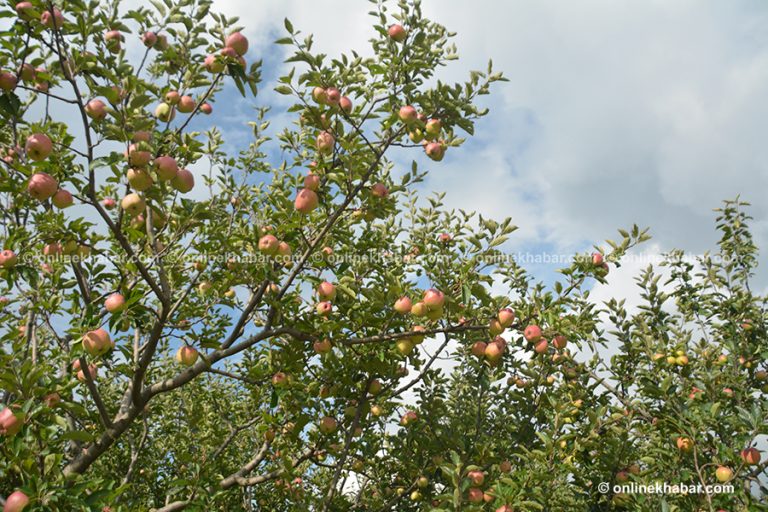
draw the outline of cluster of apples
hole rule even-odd
[[[434,161],[441,161],[445,155],[446,145],[444,141],[439,138],[442,131],[442,122],[438,119],[429,119],[423,114],[419,113],[415,107],[411,105],[405,105],[400,108],[398,112],[398,117],[407,126],[410,140],[416,144],[421,143],[427,156]]]
[[[435,321],[440,319],[444,313],[445,296],[442,292],[434,288],[430,288],[424,292],[422,300],[414,304],[408,296],[401,296],[394,304],[394,310],[401,315],[405,315],[409,313],[416,317],[425,317],[430,320]]]
[[[549,348],[549,341],[542,336],[542,330],[540,326],[533,324],[526,327],[523,333],[525,340],[532,345],[533,349],[536,354],[546,354]],[[562,335],[557,335],[552,340],[552,345],[559,350],[564,350],[567,345],[567,338]],[[553,357],[553,361],[557,362],[557,359]]]
[[[7,92],[15,90],[18,85],[19,79],[23,82],[34,85],[35,90],[45,93],[48,92],[50,85],[47,79],[43,78],[47,71],[45,68],[36,68],[28,63],[24,63],[18,70],[18,75],[11,71],[0,71],[0,89]]]
[[[303,214],[307,214],[314,210],[319,204],[319,199],[317,192],[320,186],[321,180],[319,175],[313,172],[309,172],[305,177],[303,181],[303,188],[298,192],[294,202],[295,209]]]
[[[761,453],[757,448],[749,447],[741,451],[739,455],[744,465],[749,466],[759,465],[761,461]],[[694,441],[690,438],[683,436],[679,436],[675,441],[678,450],[682,453],[689,453],[693,451],[694,447]],[[722,465],[718,465],[715,474],[716,478],[721,482],[727,482],[733,478],[733,471],[730,467]]]
[[[57,208],[63,209],[72,205],[74,200],[72,195],[69,191],[60,188],[57,180],[50,175],[44,172],[37,172],[30,177],[27,186],[27,190],[30,196],[34,199],[42,202],[50,199],[53,205]],[[51,140],[47,135],[40,133],[33,133],[26,139],[24,151],[28,159],[35,162],[40,162],[46,160],[52,152],[53,148],[53,144]]]
[[[316,310],[317,314],[323,317],[328,317],[331,313],[333,309],[332,301],[336,299],[337,291],[335,285],[328,281],[323,281],[318,286],[316,291],[319,301],[316,305]]]
[[[290,260],[292,253],[292,249],[288,243],[278,239],[275,235],[268,233],[260,237],[258,244],[258,249],[260,253],[266,256],[278,257],[282,258],[284,265],[288,266],[292,265]],[[262,229],[267,232],[272,230],[272,226],[268,226]],[[275,285],[270,287],[270,291],[274,291]]]

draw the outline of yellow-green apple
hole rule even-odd
[[[189,367],[195,364],[199,356],[198,351],[193,347],[186,345],[182,345],[178,350],[176,354],[176,358],[177,362],[185,366]]]
[[[504,352],[506,346],[502,344],[495,341],[487,344],[485,349],[484,354],[487,360],[492,363],[496,363],[502,359]]]
[[[127,172],[127,181],[133,189],[140,192],[148,190],[152,186],[154,182],[150,174],[146,170],[137,168],[130,168]]]
[[[411,337],[412,342],[417,345],[423,342],[425,337],[423,334],[413,334]],[[418,333],[425,332],[426,328],[419,325],[415,325],[411,327],[411,332]]]
[[[326,416],[320,420],[319,425],[319,429],[322,434],[328,435],[334,433],[337,429],[338,423],[335,418]]]
[[[313,343],[313,349],[316,353],[321,354],[329,353],[332,349],[332,344],[330,340],[326,338],[322,339]]]
[[[326,90],[321,87],[315,87],[312,92],[312,96],[315,102],[319,104],[325,104],[327,101],[327,97]]]
[[[163,122],[168,122],[172,121],[175,117],[175,109],[167,103],[163,102],[158,104],[155,110],[154,114],[157,119]]]
[[[498,319],[495,318],[490,321],[488,329],[491,336],[496,336],[503,333],[505,329],[504,327]]]
[[[442,124],[440,120],[436,119],[430,119],[425,126],[425,134],[427,138],[432,139],[436,138],[440,133],[442,128]]]
[[[397,340],[396,345],[397,350],[401,355],[406,356],[412,352],[414,348],[414,344],[410,338],[401,338]]]
[[[145,210],[146,204],[143,198],[139,194],[135,193],[130,193],[124,197],[121,201],[121,208],[126,211],[130,215],[135,216],[141,214]]]
[[[693,442],[690,438],[684,437],[678,437],[676,441],[677,448],[682,452],[687,453],[693,450]]]
[[[41,161],[47,158],[51,154],[53,147],[52,141],[47,135],[40,133],[35,133],[28,137],[25,144],[25,151],[28,158],[34,161]]]
[[[204,66],[208,72],[214,74],[221,73],[225,68],[225,62],[216,55],[214,54],[208,54],[204,60]]]
[[[723,466],[718,466],[715,473],[718,481],[722,482],[726,482],[730,480],[733,476],[733,471],[729,467]]]
[[[418,317],[422,317],[427,315],[428,309],[425,303],[420,301],[415,304],[413,304],[410,311],[414,316]]]

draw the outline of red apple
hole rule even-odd
[[[383,198],[387,197],[389,193],[388,188],[384,184],[380,183],[376,183],[371,187],[371,191],[372,195],[378,198]]]
[[[548,348],[548,342],[546,339],[542,338],[535,343],[534,347],[534,351],[538,354],[542,354],[547,352]]]
[[[10,91],[14,89],[17,85],[18,80],[15,74],[10,72],[2,71],[4,72],[0,72],[0,89],[6,91]]]
[[[406,314],[410,312],[412,308],[412,303],[411,299],[406,296],[402,296],[396,301],[394,305],[394,310],[398,313],[402,315]]]
[[[83,349],[91,356],[97,356],[102,355],[109,351],[114,345],[107,331],[102,328],[99,328],[88,332],[84,336],[82,342]]]
[[[112,209],[116,206],[116,202],[114,198],[108,197],[109,198],[104,198],[102,201],[102,205],[107,209]]]
[[[279,243],[278,239],[274,236],[270,234],[261,237],[259,241],[258,246],[260,252],[266,255],[275,255],[278,249]]]
[[[487,360],[492,363],[495,363],[501,360],[503,356],[505,348],[505,345],[494,341],[487,344],[485,349],[484,354]]]
[[[389,37],[393,40],[397,42],[402,42],[407,38],[407,33],[402,25],[396,23],[389,26],[387,32]]]
[[[243,55],[247,52],[249,45],[247,38],[239,32],[234,32],[227,37],[225,41],[225,46],[234,49],[238,55]]]
[[[131,165],[137,167],[144,167],[150,162],[151,158],[151,152],[144,149],[138,144],[131,144],[128,149],[128,160]]]
[[[444,294],[440,291],[436,289],[432,288],[425,291],[423,301],[426,306],[431,309],[434,308],[439,308],[443,307],[445,300]]]
[[[313,173],[310,173],[306,175],[303,182],[304,184],[304,188],[313,191],[317,191],[319,188],[321,180],[319,176]]]
[[[330,87],[325,90],[326,96],[326,100],[327,104],[334,106],[338,106],[341,98],[340,90],[334,87]]]
[[[48,28],[62,28],[64,20],[62,14],[58,8],[54,7],[53,9],[53,13],[47,9],[41,14],[40,21],[42,24]]]
[[[317,148],[320,153],[326,154],[330,153],[333,149],[335,142],[335,138],[331,133],[327,131],[323,131],[317,136],[316,145]]]
[[[411,124],[417,121],[418,117],[418,113],[415,107],[410,105],[406,105],[401,107],[398,113],[399,119],[403,122],[407,124]]]
[[[132,142],[149,142],[151,139],[151,132],[147,131],[137,131],[133,133],[132,138]]]
[[[329,339],[325,338],[325,339],[313,343],[313,349],[316,353],[321,354],[329,353],[332,349],[332,345]]]
[[[0,413],[0,435],[5,436],[14,436],[20,431],[25,421],[25,414],[22,412],[15,412],[9,407],[5,407]]]
[[[472,345],[471,350],[472,355],[479,357],[484,357],[487,349],[487,344],[481,341],[477,341]]]
[[[282,387],[288,384],[288,378],[286,374],[282,372],[276,372],[272,377],[271,381],[274,387]]]
[[[52,152],[53,146],[51,139],[44,134],[36,133],[29,136],[26,141],[25,150],[28,158],[35,161],[41,161],[47,158],[50,154]]]
[[[207,103],[203,103],[200,107],[200,111],[204,114],[207,115],[211,114],[213,110],[212,105],[206,102]]]
[[[182,345],[178,350],[176,354],[176,358],[177,362],[183,365],[188,367],[194,365],[197,360],[199,355],[198,351],[194,348],[187,345]]]
[[[108,312],[113,313],[119,312],[124,309],[126,304],[125,299],[122,294],[118,293],[112,293],[105,301],[105,307]]]
[[[689,438],[683,437],[679,437],[676,441],[676,445],[678,449],[682,452],[687,453],[693,450],[693,441]]]
[[[54,258],[62,254],[62,248],[61,244],[57,243],[51,243],[43,246],[43,255],[49,257]]]
[[[510,473],[512,470],[512,465],[510,461],[506,460],[503,460],[499,465],[499,470],[503,473]]]
[[[108,51],[114,54],[119,53],[121,48],[121,42],[123,38],[122,34],[117,30],[109,30],[104,35],[104,40]]]
[[[194,111],[196,107],[196,102],[190,95],[185,95],[180,98],[177,106],[177,110],[182,113],[190,113]]]
[[[226,66],[223,60],[219,59],[217,55],[213,54],[206,55],[203,65],[209,73],[215,74],[220,73],[224,70]]]
[[[553,338],[553,344],[555,348],[559,350],[563,350],[567,345],[567,339],[562,335],[558,335]]]
[[[525,328],[524,333],[524,337],[527,341],[532,342],[538,341],[542,334],[541,328],[537,325],[530,325]]]
[[[442,144],[438,142],[432,142],[425,145],[425,152],[427,156],[431,159],[435,161],[441,161],[444,156],[445,150]]]
[[[304,214],[309,213],[317,207],[320,202],[316,193],[309,189],[305,188],[299,191],[295,199],[295,209]]]
[[[25,21],[29,21],[33,19],[35,14],[35,10],[33,4],[28,1],[23,1],[16,4],[15,8],[19,17]]]
[[[331,283],[327,281],[324,281],[318,285],[317,292],[318,296],[321,301],[331,301],[335,299],[336,295],[336,290],[335,286]]]
[[[467,476],[474,486],[479,487],[483,485],[485,477],[485,475],[482,471],[478,470],[474,470],[468,472]]]
[[[28,185],[28,191],[31,197],[40,201],[43,201],[53,196],[58,191],[58,182],[52,177],[46,173],[41,172],[31,176]]]
[[[191,191],[194,187],[195,183],[194,179],[194,175],[189,170],[185,169],[179,169],[175,177],[171,179],[170,183],[173,188],[182,193],[187,193]]]
[[[85,372],[80,368],[80,361],[76,360],[73,364],[73,369],[77,370],[76,377],[80,382],[85,382],[86,380]],[[93,364],[88,364],[88,371],[92,380],[95,380],[98,376],[98,370],[97,366]]]
[[[352,112],[353,106],[352,102],[350,98],[346,96],[342,96],[339,100],[339,106],[342,110],[343,111],[348,114]]]
[[[316,304],[316,309],[317,313],[321,316],[326,317],[330,315],[332,311],[332,304],[327,301],[323,301]]]
[[[26,494],[19,490],[14,491],[14,492],[7,496],[5,504],[3,508],[3,512],[22,512],[27,505],[28,505],[30,500]]]
[[[759,464],[761,459],[761,455],[760,451],[753,447],[751,447],[741,451],[740,455],[742,459],[746,465],[755,465]]]
[[[604,258],[602,254],[597,252],[596,252],[592,254],[592,264],[595,266],[602,266],[604,262]]]
[[[319,104],[327,104],[327,97],[326,90],[321,87],[315,87],[312,92],[312,96],[315,102]]]
[[[154,168],[159,180],[164,181],[172,180],[178,174],[178,166],[176,161],[173,157],[167,156],[159,156],[154,161]]]
[[[515,314],[512,310],[508,308],[504,308],[499,311],[497,316],[498,320],[502,327],[507,328],[513,323],[515,318]]]
[[[408,410],[401,418],[401,422],[400,420],[401,425],[406,426],[410,424],[412,424],[418,420],[418,416],[416,412]]]
[[[158,40],[157,34],[151,31],[147,31],[141,36],[141,40],[145,47],[149,48],[154,47]]]
[[[0,267],[5,268],[10,268],[14,266],[17,262],[17,257],[15,253],[10,250],[6,249],[0,252]]]
[[[72,194],[68,191],[63,189],[59,189],[52,197],[52,203],[56,208],[63,209],[72,206],[73,202],[74,202]]]
[[[482,490],[478,488],[472,488],[468,489],[468,501],[472,503],[479,503],[483,502],[484,494]]]

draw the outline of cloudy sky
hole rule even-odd
[[[448,205],[471,209],[496,218],[510,216],[521,229],[510,243],[513,250],[567,252],[586,249],[634,223],[650,227],[654,238],[644,250],[655,254],[677,246],[695,254],[711,248],[716,240],[713,209],[724,199],[740,195],[752,203],[753,229],[760,247],[768,245],[768,206],[763,197],[768,189],[768,30],[768,4],[761,0],[722,2],[699,0],[655,0],[619,2],[606,0],[558,1],[495,1],[423,0],[425,14],[456,32],[461,59],[444,70],[443,79],[461,81],[470,69],[483,69],[489,57],[511,81],[498,86],[485,102],[492,112],[477,125],[476,137],[460,150],[450,151],[441,165],[433,165],[425,190],[446,190]],[[217,10],[239,16],[252,43],[249,58],[264,58],[267,82],[284,71],[281,54],[270,43],[283,35],[283,18],[288,17],[297,29],[315,34],[316,49],[332,56],[353,49],[365,54],[371,34],[367,2],[344,0],[259,2],[257,9],[251,0],[222,0],[215,3]],[[235,135],[247,118],[248,106],[235,101],[228,132]],[[613,279],[631,287],[631,276],[641,262],[613,275]],[[280,102],[266,82],[257,103]],[[763,289],[768,283],[765,270],[758,277]]]

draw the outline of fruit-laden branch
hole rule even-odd
[[[427,336],[425,335],[456,333],[470,331],[479,331],[488,330],[487,326],[459,324],[442,328],[419,330],[421,331],[412,331],[380,335],[360,338],[355,338],[339,341],[344,345],[354,345],[378,343],[388,341],[420,335]]]

